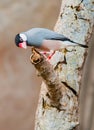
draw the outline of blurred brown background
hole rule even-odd
[[[81,90],[81,95],[80,99],[81,103],[79,104],[81,104],[80,109],[81,107],[81,116],[80,114],[81,119],[82,129],[80,130],[94,130],[94,32],[93,35],[89,44],[89,47],[87,59],[84,67],[83,76]]]
[[[34,68],[31,64],[29,60],[29,57],[31,53],[30,48],[26,50],[20,49],[15,46],[14,42],[14,38],[17,33],[27,30],[33,27],[43,27],[51,29],[53,29],[59,14],[61,0],[1,0],[0,3],[0,130],[33,130],[34,128],[34,118],[37,105],[38,98],[41,82],[41,78],[40,78],[36,76],[36,72]],[[91,44],[89,50],[89,54],[86,66],[86,69],[84,69],[83,88],[82,104],[84,109],[83,109],[82,113],[86,112],[86,116],[90,115],[91,108],[90,105],[90,100],[92,105],[94,101],[93,99],[94,95],[94,44]],[[83,122],[86,126],[85,130],[89,130],[92,125],[88,126],[87,125],[89,121],[91,123],[94,122],[94,118],[88,118],[84,123],[84,121],[87,117],[83,117]],[[94,109],[92,106],[92,116],[94,113]],[[94,39],[92,42],[93,43]],[[88,98],[88,103],[87,101]]]
[[[29,57],[31,53],[30,49],[26,50],[20,49],[15,46],[14,42],[14,38],[17,33],[27,30],[33,27],[44,27],[48,28],[53,29],[54,26],[56,22],[59,12],[60,4],[60,0],[1,0],[0,3],[0,130],[33,130],[34,128],[34,118],[37,105],[38,98],[40,87],[41,82],[41,78],[37,77],[34,69],[29,60]]]

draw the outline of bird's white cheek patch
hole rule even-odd
[[[22,48],[27,49],[27,47],[26,42],[22,42],[24,43],[19,43],[19,47]]]
[[[26,35],[21,33],[20,35],[19,33],[20,37],[24,40],[22,41],[27,41],[27,39]]]

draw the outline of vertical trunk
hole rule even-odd
[[[40,55],[37,51],[33,51],[33,55],[31,58],[31,60],[34,65],[44,80],[44,81],[41,87],[41,91],[40,94],[38,107],[36,115],[35,130],[77,130],[77,128],[79,124],[79,100],[78,102],[82,75],[82,72],[88,49],[81,48],[83,47],[75,46],[77,47],[69,47],[64,50],[63,49],[55,53],[50,62],[52,66],[46,61],[45,62],[45,58]],[[68,37],[74,41],[79,43],[82,44],[88,44],[89,41],[93,30],[94,11],[93,6],[94,8],[94,4],[93,0],[63,0],[62,3],[59,17],[55,27],[55,31],[59,33],[63,34]]]

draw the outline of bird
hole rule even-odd
[[[69,46],[79,46],[85,48],[89,48],[87,47],[89,46],[85,45],[75,42],[69,38],[63,35],[51,30],[44,28],[34,28],[30,29],[24,32],[18,33],[15,37],[15,42],[16,46],[22,48],[26,49],[28,47],[26,46],[31,46],[32,48],[32,46],[37,48],[42,51],[41,52],[41,53],[46,54],[50,54],[49,57],[50,59],[53,56],[54,52],[62,48],[65,48]]]

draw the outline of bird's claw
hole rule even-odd
[[[55,52],[56,51],[50,50],[49,52],[45,51],[41,51],[40,53],[44,55],[44,56],[47,60],[48,61],[51,59]]]

